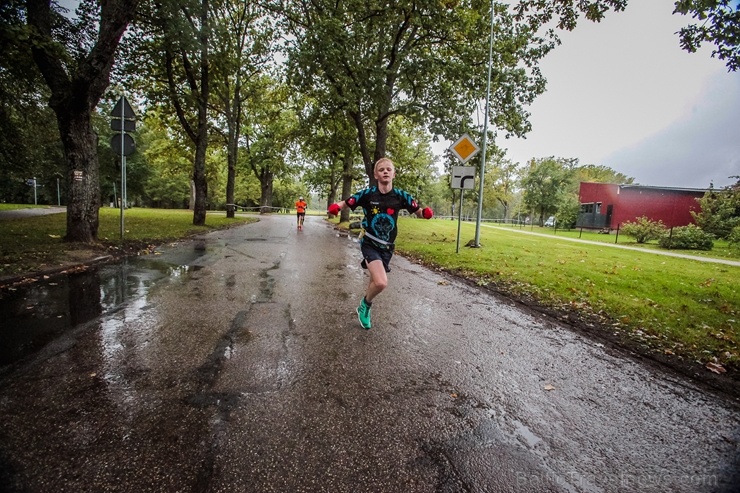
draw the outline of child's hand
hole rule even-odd
[[[340,214],[341,208],[338,203],[334,203],[329,206],[328,211],[330,214],[335,215],[335,216]]]
[[[433,212],[431,208],[427,207],[422,210],[422,214],[425,219],[431,219],[433,216]]]

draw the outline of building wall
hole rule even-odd
[[[698,212],[700,208],[697,198],[701,198],[704,194],[702,190],[679,189],[652,187],[624,186],[609,184],[581,182],[579,195],[581,204],[601,203],[600,209],[592,214],[579,214],[578,226],[587,227],[609,227],[614,230],[619,225],[628,221],[633,222],[639,217],[644,216],[653,221],[662,221],[664,225],[668,227],[683,226],[694,223],[691,211]],[[612,206],[612,216],[608,225],[606,219],[609,204]]]

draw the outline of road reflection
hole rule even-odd
[[[151,288],[160,280],[180,277],[197,268],[186,264],[174,264],[154,259],[137,257],[112,264],[106,264],[83,272],[71,273],[40,280],[35,283],[6,290],[0,293],[0,370],[34,353],[65,332],[98,317],[113,313],[132,300],[144,299]],[[191,260],[203,253],[195,251],[191,259],[178,259]]]

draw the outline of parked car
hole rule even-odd
[[[547,227],[555,227],[556,221],[555,216],[551,216],[544,222],[544,226]]]

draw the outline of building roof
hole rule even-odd
[[[684,192],[692,192],[705,193],[710,190],[706,188],[690,188],[668,187],[653,186],[639,185],[634,185],[631,184],[627,185],[618,185],[622,188],[635,188],[655,190],[673,191]]]
[[[597,184],[612,185],[617,186],[620,188],[629,188],[646,189],[660,191],[660,190],[669,191],[676,191],[706,193],[711,189],[705,188],[689,188],[669,187],[653,186],[634,184],[617,184],[611,183],[589,182],[582,182],[585,183],[592,183]]]

